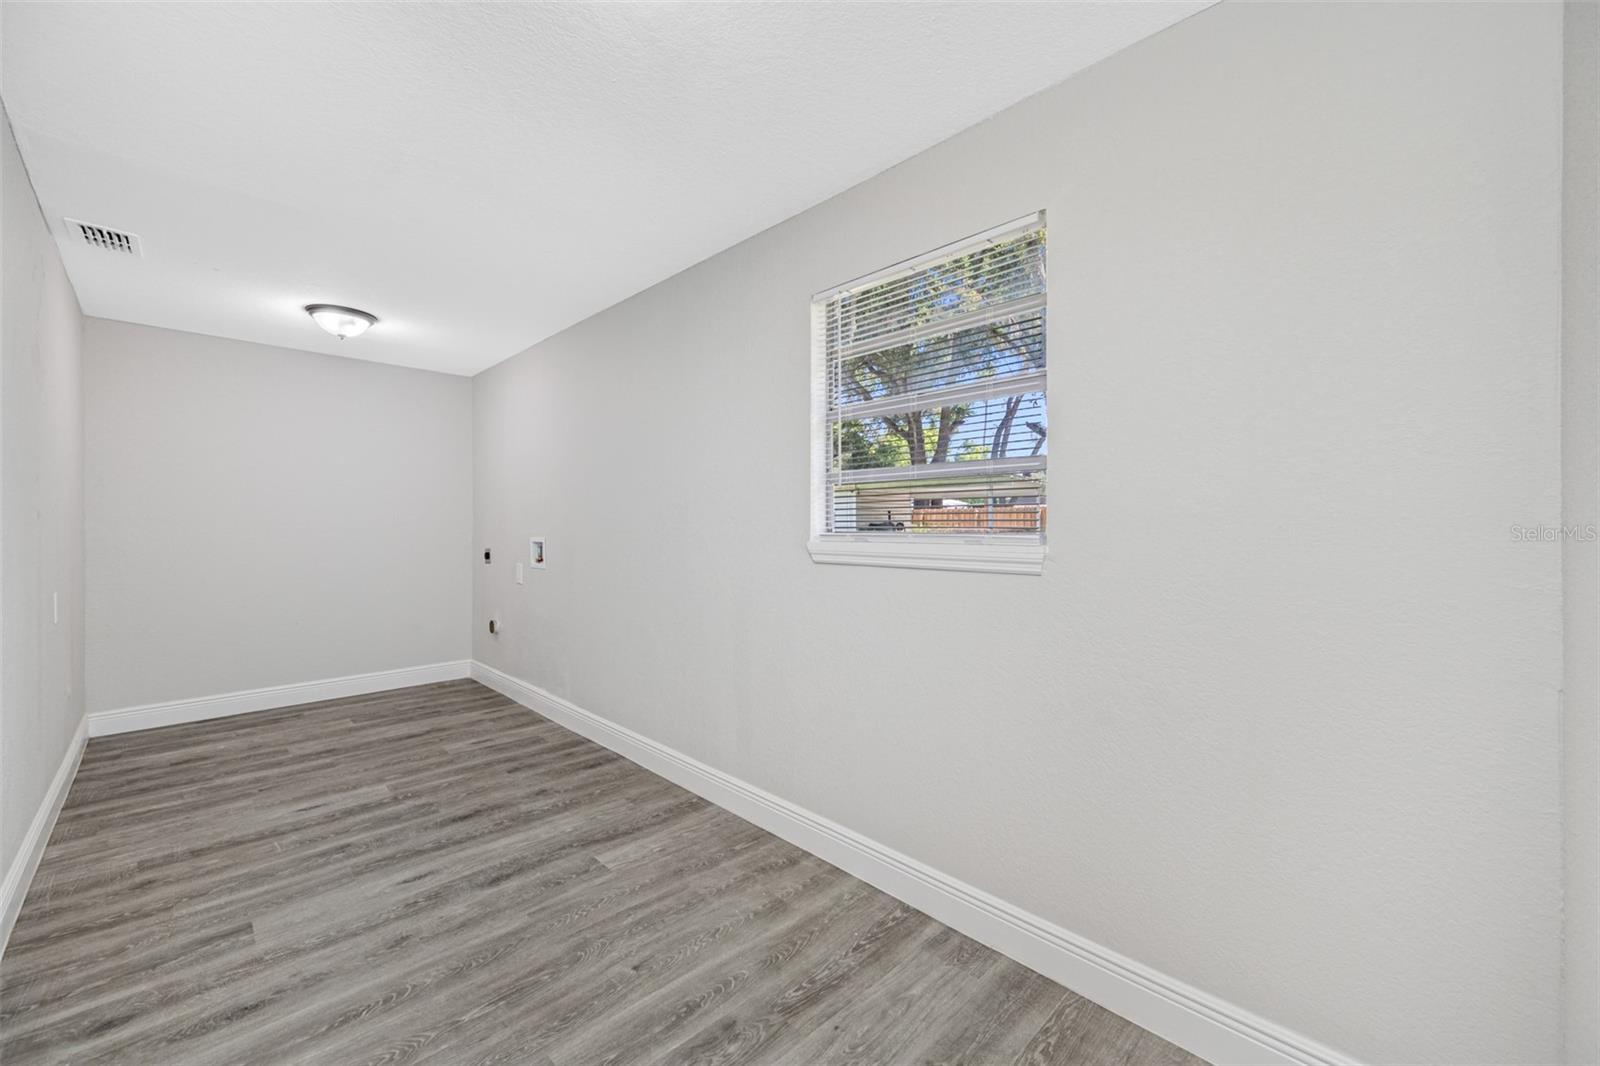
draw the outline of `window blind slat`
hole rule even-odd
[[[883,467],[838,471],[832,479],[835,485],[903,482],[910,484],[922,481],[951,480],[972,475],[990,475],[1000,473],[1032,473],[1041,471],[1045,468],[1044,457],[1023,456],[1004,459],[931,463],[898,467]]]
[[[1042,369],[998,376],[964,384],[901,394],[892,394],[883,398],[840,405],[841,419],[859,419],[965,404],[982,399],[1003,398],[1011,395],[1044,391],[1046,372]]]
[[[915,280],[917,284],[903,293],[877,294],[867,298],[853,297],[832,310],[827,324],[830,344],[834,346],[856,345],[918,324],[961,317],[977,309],[1042,291],[1042,257],[1035,255],[1026,259],[1010,260],[968,271],[932,272]]]
[[[827,386],[830,403],[837,405],[843,418],[861,417],[866,405],[893,398],[977,386],[980,393],[1004,394],[1025,391],[1032,387],[1007,382],[1023,375],[1042,373],[1045,363],[1043,309],[1019,318],[1006,319],[976,328],[964,328],[928,341],[914,350],[888,349],[840,360],[828,373]],[[882,411],[907,410],[903,407],[883,407]]]
[[[813,296],[813,303],[829,303],[841,296],[878,286],[915,272],[929,264],[943,260],[977,247],[1002,243],[1041,228],[1041,215],[1032,215],[982,231],[971,236],[874,272]]]
[[[981,263],[969,263],[959,259],[953,264],[936,264],[919,273],[894,282],[844,295],[830,304],[833,326],[847,329],[853,321],[870,319],[895,308],[919,304],[927,295],[944,290],[955,292],[978,285],[992,298],[1026,282],[1037,270],[1039,262],[1039,246],[1032,243],[1023,243],[986,253],[975,252],[970,255],[984,255]]]
[[[835,349],[835,358],[849,359],[860,355],[913,344],[919,341],[950,333],[952,322],[958,323],[962,329],[974,329],[1044,307],[1046,298],[1042,292],[1023,296],[987,307],[983,310],[924,323],[868,338],[851,344],[842,344]]]

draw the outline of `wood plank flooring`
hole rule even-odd
[[[471,681],[457,681],[91,741],[0,965],[0,1060],[8,1066],[42,1063],[227,1064],[257,1063],[382,1064],[1088,1063],[1190,1066],[1199,1060],[817,859]]]

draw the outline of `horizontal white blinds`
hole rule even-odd
[[[899,270],[825,296],[820,317],[825,398],[823,532],[858,534],[1002,534],[1041,537],[1046,520],[1044,477],[1047,456],[1045,231],[1037,217]]]

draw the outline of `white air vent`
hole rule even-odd
[[[63,218],[70,232],[87,244],[107,251],[136,256],[142,256],[139,236],[133,234],[68,218]]]

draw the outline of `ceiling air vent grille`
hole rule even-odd
[[[69,218],[64,219],[70,232],[90,246],[117,253],[138,256],[142,256],[139,236],[133,234]]]

